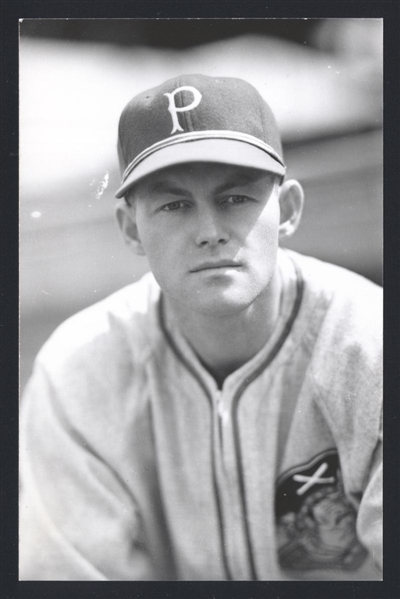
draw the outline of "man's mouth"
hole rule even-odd
[[[209,270],[219,269],[234,268],[239,268],[242,266],[240,263],[230,260],[219,260],[215,261],[210,261],[204,262],[198,265],[190,270],[191,273],[199,272]]]

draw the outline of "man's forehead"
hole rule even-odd
[[[214,163],[198,162],[200,163],[192,163],[175,165],[159,171],[150,175],[144,179],[137,185],[152,191],[162,190],[166,187],[171,186],[178,187],[188,185],[192,182],[204,181],[205,180],[226,186],[237,187],[257,182],[261,180],[274,179],[274,174],[269,172],[251,168]]]

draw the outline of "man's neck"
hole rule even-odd
[[[281,293],[281,281],[279,271],[277,268],[267,289],[263,295],[258,297],[252,305],[238,314],[227,316],[213,316],[201,314],[189,314],[179,306],[167,298],[166,305],[166,313],[167,321],[174,323],[191,346],[203,365],[215,379],[220,387],[227,376],[249,361],[268,341],[275,327],[279,312]]]

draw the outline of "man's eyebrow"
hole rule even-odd
[[[150,193],[162,193],[164,194],[169,193],[174,195],[183,196],[187,197],[191,193],[186,190],[178,185],[172,182],[164,181],[160,181],[151,185],[149,189]]]
[[[214,190],[217,193],[222,193],[230,190],[250,183],[254,183],[258,182],[258,181],[267,174],[261,171],[259,173],[245,174],[240,175],[231,180],[226,182]]]

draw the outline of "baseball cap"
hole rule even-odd
[[[136,96],[126,105],[120,117],[118,139],[118,152],[122,181],[116,195],[117,199],[123,197],[130,187],[140,179],[154,172],[173,165],[194,162],[212,162],[260,169],[283,176],[286,169],[282,156],[282,148],[278,127],[271,109],[256,89],[246,81],[236,78],[213,77],[195,74],[176,77]]]

